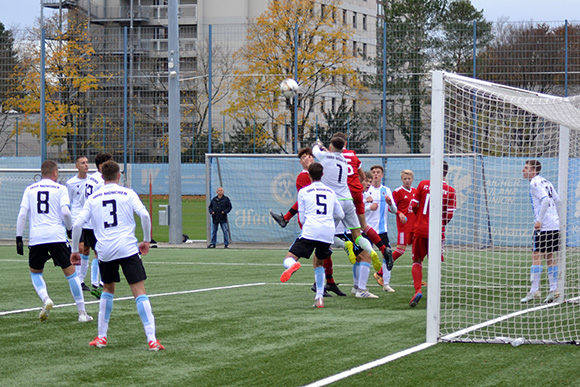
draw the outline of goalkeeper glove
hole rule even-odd
[[[23,255],[23,240],[21,236],[17,236],[16,239],[16,248],[17,254],[22,255]]]

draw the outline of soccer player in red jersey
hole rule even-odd
[[[306,147],[299,150],[298,157],[303,168],[296,178],[296,188],[298,193],[303,188],[311,184],[311,180],[308,171],[309,166],[315,161],[310,147]],[[324,294],[326,296],[331,296],[326,291],[331,291],[340,296],[346,296],[346,294],[339,289],[333,277],[333,263],[330,256],[324,260],[323,265],[327,282]],[[280,226],[284,228],[292,217],[298,213],[298,203],[297,200],[285,215],[280,214],[276,214],[270,211],[271,216],[273,217]],[[302,224],[298,220],[300,228],[302,228]],[[312,289],[316,291],[315,284]]]
[[[365,206],[363,198],[363,187],[361,183],[365,178],[364,172],[362,168],[362,164],[355,151],[346,149],[346,146],[342,152],[343,157],[347,160],[349,167],[347,181],[349,189],[352,195],[358,217],[361,225],[361,229],[372,243],[378,247],[382,253],[388,268],[392,270],[393,259],[390,247],[385,245],[375,230],[367,224],[365,213]],[[346,145],[348,141],[348,136],[342,132],[338,132],[334,136],[343,138]],[[370,255],[373,251],[368,251]]]
[[[412,275],[415,291],[414,295],[409,303],[410,307],[415,307],[422,297],[421,285],[422,287],[422,263],[428,252],[429,220],[430,180],[423,180],[418,184],[416,196],[411,202],[412,209],[416,216],[414,230],[414,235],[412,245],[412,257],[413,261],[412,268]],[[456,202],[455,189],[447,184],[445,180],[448,170],[448,164],[444,160],[443,171],[443,179],[442,223],[443,227],[442,232],[442,240],[444,240],[445,225],[452,219],[456,206]],[[444,256],[441,256],[442,261]]]

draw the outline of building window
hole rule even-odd
[[[343,10],[343,25],[347,25],[347,11],[345,10]]]
[[[357,13],[355,12],[353,12],[352,23],[354,29],[358,28],[357,27]]]
[[[336,112],[336,99],[334,96],[331,100],[331,111],[332,113]]]
[[[363,43],[362,46],[362,52],[363,58],[366,58],[367,56],[367,43]]]
[[[324,112],[325,112],[325,98],[323,95],[321,98],[321,111]]]
[[[353,57],[357,57],[357,42],[355,41],[353,41],[353,51],[352,53]]]
[[[367,31],[365,30],[369,29],[367,27],[367,17],[368,16],[364,15],[362,17],[362,26],[363,30]]]

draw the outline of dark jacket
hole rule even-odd
[[[217,195],[212,199],[210,204],[208,207],[209,213],[212,214],[212,218],[214,223],[227,223],[227,215],[231,210],[232,208],[230,200],[227,196],[223,195],[220,199]]]

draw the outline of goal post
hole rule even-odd
[[[528,343],[575,343],[580,341],[580,236],[580,97],[556,97],[442,72],[433,72],[432,77],[432,90],[430,235],[441,235],[442,191],[442,165],[444,159],[450,165],[446,181],[456,190],[457,206],[454,217],[446,227],[445,244],[438,238],[429,238],[429,257],[439,257],[443,252],[444,260],[428,259],[427,342],[445,341],[506,343],[523,336]],[[525,303],[520,301],[530,290],[534,217],[529,194],[529,181],[523,178],[522,169],[527,159],[539,160],[542,166],[540,174],[554,185],[562,200],[560,211],[560,249],[554,256],[554,263],[549,267],[543,258],[540,285],[541,297]],[[557,278],[559,297],[553,302],[543,302],[550,291],[549,276]]]

